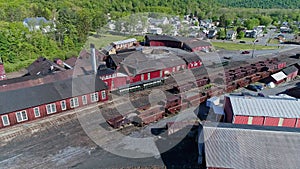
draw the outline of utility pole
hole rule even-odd
[[[255,44],[258,40],[256,35],[256,38],[253,42],[253,47],[252,54],[252,58],[254,58]]]

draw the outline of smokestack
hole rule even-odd
[[[95,45],[94,44],[90,44],[91,52],[91,60],[93,72],[95,74],[97,74],[97,65],[96,67],[97,63],[96,65],[96,60]]]

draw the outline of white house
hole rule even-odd
[[[23,24],[23,25],[29,29],[29,31],[40,30],[45,33],[52,31],[51,29],[51,25],[53,25],[55,28],[55,24],[53,22],[49,21],[43,17],[37,17],[33,18],[28,18],[24,19]]]

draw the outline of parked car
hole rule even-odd
[[[241,54],[249,54],[251,52],[247,51],[242,51]]]
[[[258,91],[260,90],[254,85],[248,85],[246,88],[246,89],[257,92]]]
[[[255,92],[263,90],[263,85],[255,85],[251,84],[246,87],[248,90],[256,91]]]

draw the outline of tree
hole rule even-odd
[[[244,22],[245,23],[245,27],[247,27],[247,29],[252,30],[254,27],[259,26],[260,22],[258,19],[254,18],[253,19],[249,19]]]
[[[240,31],[237,36],[237,40],[238,39],[244,38],[245,34],[245,32],[244,31]]]
[[[273,19],[271,17],[267,16],[261,16],[260,19],[260,24],[266,26],[266,27],[270,25],[272,23]]]
[[[225,29],[220,29],[218,33],[218,39],[225,39],[226,38],[226,34]]]

